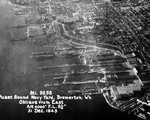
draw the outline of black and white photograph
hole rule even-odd
[[[150,120],[150,0],[0,0],[0,120]]]

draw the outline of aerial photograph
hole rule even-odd
[[[150,120],[150,0],[0,0],[0,120]]]

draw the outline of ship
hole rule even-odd
[[[32,55],[52,55],[54,53],[52,52],[33,52]]]
[[[42,66],[40,67],[33,67],[33,70],[50,70],[55,67],[47,66]]]
[[[60,47],[62,48],[56,47],[55,49],[55,53],[56,52],[67,50],[71,50],[73,48],[71,47]]]
[[[67,51],[69,50],[65,50],[61,51],[55,51],[56,56],[59,57],[63,57],[67,58],[78,57],[79,55],[77,51],[73,50],[69,51],[71,50]]]
[[[77,81],[69,81],[71,82],[67,81],[69,82],[65,82],[62,84],[69,85],[78,85],[85,84],[94,83],[94,85],[97,81],[98,83],[98,80],[92,79],[91,80],[87,80]]]
[[[27,40],[26,36],[25,38],[13,39],[15,38],[10,39],[10,41],[14,42],[17,41],[15,42],[22,41],[26,41]]]
[[[60,65],[50,66],[45,66],[37,67],[33,67],[34,70],[49,70],[59,68],[72,67],[76,67],[80,65],[76,64],[62,64],[64,65]]]
[[[70,95],[78,95],[91,94],[89,95],[93,94],[91,95],[96,94],[100,94],[101,92],[95,89],[84,89],[82,90],[69,90],[68,93]]]
[[[16,26],[11,26],[11,28],[27,28],[27,25],[18,25]]]
[[[33,55],[29,57],[32,58],[33,58],[37,60],[44,60],[53,59],[55,57],[54,54],[45,54],[47,55],[43,54],[41,55]]]
[[[75,70],[71,71],[71,74],[76,75],[81,74],[85,74],[89,72],[87,70],[83,70],[83,69],[79,71],[73,71]]]
[[[57,76],[61,76],[72,75],[78,75],[87,74],[89,72],[85,70],[77,71],[75,72],[73,69],[72,71],[63,73],[60,73],[48,74],[43,75],[43,77]]]
[[[69,73],[56,73],[52,74],[44,74],[43,77],[47,77],[56,76],[55,78],[60,78],[58,76],[63,77],[64,76],[71,74]]]
[[[48,87],[56,87],[61,85],[63,84],[59,84],[57,81],[56,83],[50,84],[46,84],[43,86]]]

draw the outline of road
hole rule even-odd
[[[74,44],[83,46],[92,47],[99,49],[103,49],[101,48],[106,49],[113,51],[115,53],[119,53],[121,57],[122,55],[123,57],[124,53],[123,50],[115,46],[109,44],[99,43],[98,44],[90,41],[87,41],[75,38],[75,37],[68,35],[65,29],[64,24],[57,22],[57,20],[53,21],[52,25],[55,23],[60,30],[61,37],[60,35],[60,37],[64,39],[61,39],[65,41],[63,42],[68,42]]]

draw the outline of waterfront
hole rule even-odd
[[[101,84],[98,78],[105,78],[101,82],[106,82],[106,76],[107,78],[107,82],[121,84],[121,82],[133,82],[136,78],[137,82],[139,80],[125,57],[124,57],[121,49],[113,45],[109,45],[104,43],[96,44],[95,40],[87,41],[75,38],[69,35],[71,31],[67,31],[67,34],[62,23],[56,22],[55,27],[59,30],[54,36],[50,35],[50,39],[46,38],[38,38],[38,34],[36,38],[31,35],[31,39],[21,38],[25,36],[25,31],[23,31],[18,28],[11,28],[12,32],[11,33],[9,27],[14,26],[18,26],[18,24],[24,25],[24,21],[16,15],[11,16],[11,11],[2,5],[1,10],[1,23],[4,23],[1,27],[1,31],[6,31],[1,35],[5,37],[3,37],[0,42],[1,42],[1,56],[0,60],[1,64],[1,71],[0,75],[1,79],[0,81],[1,85],[0,92],[1,94],[16,95],[28,95],[31,90],[39,91],[42,90],[52,90],[55,95],[59,95],[67,94],[72,92],[71,90],[83,92],[94,91],[100,91],[99,89]],[[66,101],[67,106],[64,110],[57,114],[44,114],[46,115],[38,114],[35,115],[31,114],[27,114],[26,111],[25,106],[18,105],[17,101],[2,101],[0,111],[2,111],[2,118],[13,117],[19,119],[23,118],[26,119],[51,119],[74,120],[89,119],[87,120],[96,119],[127,119],[132,117],[111,108],[106,104],[105,100],[101,94],[97,95],[93,95],[93,100],[71,101]],[[55,48],[59,48],[61,45],[67,47],[73,46],[79,47],[83,46],[87,49],[78,50],[81,52],[75,52],[75,55],[73,50],[62,50],[60,53]],[[91,54],[97,54],[97,50],[99,53],[103,52],[105,53],[92,58]],[[32,29],[34,32],[34,28],[27,28],[27,31]],[[128,81],[126,80],[132,78],[133,80]],[[93,66],[96,68],[91,68],[88,66]],[[57,51],[59,54],[53,54]],[[86,86],[81,84],[86,83]],[[9,102],[12,104],[9,107]],[[10,12],[9,15],[5,13]],[[92,53],[89,48],[93,50]],[[113,67],[109,67],[110,64]],[[97,66],[101,66],[98,69]],[[125,70],[131,70],[126,72]],[[105,74],[107,71],[107,77]],[[58,88],[57,85],[61,85]],[[135,116],[133,119],[137,119]],[[14,22],[17,20],[19,22]],[[98,58],[98,64],[96,60],[97,60]],[[103,62],[105,60],[108,62]],[[63,82],[60,81],[63,79]],[[90,62],[89,57],[91,60]]]
[[[1,53],[1,59],[0,57],[1,64],[1,74],[0,72],[1,79],[0,81],[1,85],[0,89],[0,93],[5,95],[20,94],[20,95],[24,94],[28,94],[31,89],[40,90],[42,85],[43,80],[39,77],[39,73],[37,73],[32,76],[30,74],[29,66],[32,66],[36,64],[32,59],[28,59],[31,52],[30,50],[35,49],[29,44],[25,42],[22,46],[22,43],[13,44],[9,41],[10,37],[4,34],[6,34],[10,35],[8,31],[3,34],[3,29],[6,27],[1,25],[1,35],[5,35],[5,39],[1,38],[0,43],[1,41]],[[65,119],[72,120],[80,120],[84,118],[85,119],[99,118],[103,118],[106,120],[105,118],[107,114],[105,113],[109,113],[109,109],[113,111],[107,104],[102,96],[97,98],[95,102],[91,101],[81,101],[75,102],[71,101],[67,103],[68,108],[66,108],[62,113],[64,114],[54,115],[49,114],[45,115],[40,115],[36,114],[36,115],[27,114],[26,107],[25,105],[20,105],[19,106],[18,101],[14,100],[13,101],[9,100],[5,101],[1,100],[0,107],[0,117],[2,120],[10,118],[11,119],[15,118],[15,119],[19,120],[24,119],[34,119],[38,120],[47,119],[52,119],[52,120],[56,119],[67,120]],[[0,20],[3,20],[3,25],[5,20],[4,14],[11,12],[7,9],[7,7],[6,6],[0,5],[0,10],[1,16]],[[5,23],[11,26],[14,20],[10,20]],[[55,60],[52,64],[54,63],[58,65],[58,63],[66,61],[59,60],[56,62]],[[8,65],[6,62],[6,59],[10,61]],[[11,19],[11,13],[7,16]],[[4,70],[9,68],[9,72]],[[46,62],[50,65],[52,63]],[[70,116],[68,116],[68,111],[70,114]],[[114,114],[111,115],[115,118]],[[42,61],[40,64],[44,64]],[[108,112],[105,111],[107,108]],[[118,120],[120,119],[117,115]],[[26,74],[23,73],[26,71]],[[117,111],[116,116],[118,113]],[[3,51],[5,50],[6,52]]]

